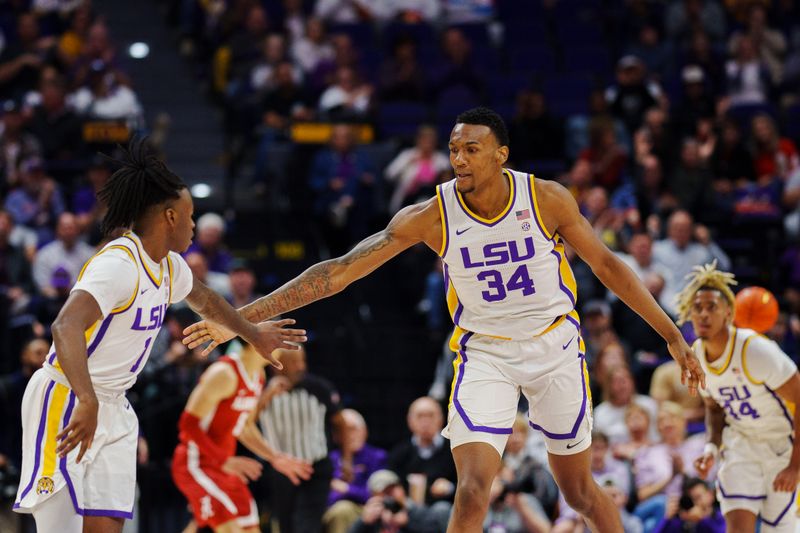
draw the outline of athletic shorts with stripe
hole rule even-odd
[[[218,467],[210,465],[204,458],[202,452],[194,442],[178,445],[173,457],[172,472],[174,482],[187,499],[189,503],[196,522],[202,527],[216,527],[235,519],[240,527],[246,528],[259,525],[259,518],[256,505],[246,484],[237,477],[224,472]]]
[[[490,444],[502,455],[516,415],[520,392],[525,395],[529,403],[529,425],[543,433],[548,451],[553,454],[568,455],[583,451],[590,446],[592,421],[590,392],[585,362],[585,348],[579,333],[579,324],[569,315],[558,326],[537,337],[520,341],[511,341],[464,331],[457,327],[451,342],[451,348],[457,354],[454,363],[455,372],[448,413],[448,424],[441,433],[450,440],[452,449],[464,443],[483,442]]]
[[[729,428],[724,429],[720,468],[717,475],[717,494],[722,514],[738,509],[746,510],[761,516],[761,532],[795,533],[797,518],[795,511],[796,493],[773,491],[773,482],[778,473],[789,465],[793,444],[789,437],[762,441],[750,438]]]
[[[92,445],[80,462],[76,463],[80,445],[62,458],[56,456],[56,436],[68,423],[79,402],[69,387],[65,377],[51,368],[43,368],[35,372],[28,384],[22,401],[23,452],[21,480],[14,507],[17,512],[34,513],[57,491],[68,490],[76,513],[85,516],[110,516],[130,519],[133,515],[136,479],[136,452],[138,441],[138,420],[123,392],[112,393],[96,390],[99,403],[97,427]]]

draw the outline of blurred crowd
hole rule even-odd
[[[635,271],[666,311],[675,316],[674,297],[692,266],[715,260],[744,284],[772,289],[782,305],[777,323],[768,334],[796,361],[800,334],[800,25],[800,6],[790,0],[413,0],[159,0],[184,55],[222,113],[228,163],[235,186],[268,192],[268,209],[311,215],[317,257],[343,252],[403,206],[431,196],[437,184],[452,177],[445,145],[456,114],[473,105],[488,105],[507,119],[511,138],[509,167],[561,182],[573,195],[600,238]],[[0,436],[0,499],[13,499],[21,446],[19,406],[27,379],[41,365],[49,346],[49,328],[82,267],[101,241],[97,224],[104,211],[93,196],[114,170],[96,151],[108,148],[111,134],[146,132],[141,105],[125,67],[126,56],[113,41],[99,6],[88,1],[0,0]],[[703,406],[687,393],[660,337],[604,288],[572,253],[595,406],[592,471],[623,512],[626,532],[724,531],[711,484],[694,476],[693,461],[703,448]],[[308,490],[325,493],[315,508],[327,532],[443,532],[456,479],[448,444],[439,434],[452,378],[452,353],[444,346],[427,395],[408,406],[408,437],[387,451],[370,445],[365,417],[342,404],[335,385],[326,382],[331,408],[323,429],[330,451]],[[154,344],[150,362],[130,395],[142,422],[141,463],[165,465],[177,440],[176,423],[187,397],[209,360],[180,343],[182,329],[196,319],[189,308],[174,306]],[[522,416],[514,428],[493,493],[487,532],[583,532],[587,527],[561,500],[548,469],[543,442]],[[239,307],[271,288],[262,272],[227,249],[232,229],[225,217],[207,212],[198,218],[195,243],[185,256],[195,276]],[[443,344],[449,325],[439,262],[419,283],[425,288],[410,316],[422,312],[429,335]],[[267,389],[269,394],[286,394],[307,378],[305,359],[286,369],[289,387]],[[304,140],[296,126],[315,125],[323,136]],[[264,485],[258,493],[263,499],[287,495]],[[304,502],[302,486],[284,510]],[[292,532],[290,515],[281,518],[283,533]]]

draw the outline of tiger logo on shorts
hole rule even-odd
[[[36,494],[41,495],[50,494],[54,492],[54,482],[52,478],[44,476],[40,478],[37,482],[36,489]]]

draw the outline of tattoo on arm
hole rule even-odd
[[[327,297],[339,292],[355,279],[339,279],[345,268],[388,246],[395,239],[390,227],[364,240],[343,256],[313,265],[295,279],[290,281],[272,293],[244,307],[239,311],[250,322],[261,322]]]

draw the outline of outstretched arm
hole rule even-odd
[[[250,322],[260,322],[338,293],[353,282],[367,275],[406,249],[421,242],[438,251],[441,239],[441,222],[435,198],[422,203],[406,207],[396,214],[385,229],[361,241],[348,253],[340,257],[322,262],[310,267],[300,275],[269,294],[240,309],[239,313]],[[207,320],[192,325],[184,330],[184,341],[191,349],[209,341],[204,353],[233,337],[230,327],[220,328]]]
[[[562,186],[556,183],[536,180],[536,187],[540,200],[539,204],[546,212],[545,225],[553,234],[558,233],[575,249],[578,254],[591,268],[596,277],[625,303],[653,327],[667,343],[671,354],[682,368],[681,378],[683,383],[687,384],[691,393],[696,394],[698,386],[705,387],[705,377],[698,361],[684,340],[676,325],[662,309],[632,270],[603,244],[595,234],[589,221],[580,214],[577,204],[571,194]]]
[[[259,322],[284,313],[338,293],[355,281],[367,275],[406,249],[422,241],[425,235],[419,223],[425,209],[426,203],[407,207],[396,214],[385,229],[364,239],[345,255],[313,265],[296,278],[288,282],[272,293],[240,309],[243,316],[251,322]]]
[[[240,335],[262,355],[278,368],[283,367],[271,354],[277,348],[297,349],[296,345],[290,343],[305,342],[305,330],[291,329],[284,329],[283,326],[294,324],[294,320],[289,319],[276,322],[266,322],[257,326],[246,320],[218,294],[195,278],[193,282],[192,290],[186,298],[190,306],[201,316],[206,319],[211,320]]]

